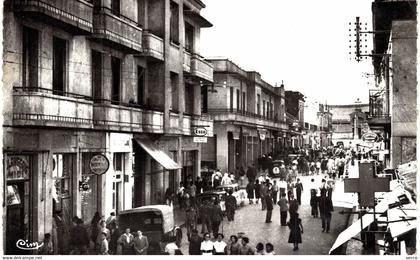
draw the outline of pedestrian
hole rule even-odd
[[[179,186],[177,190],[177,194],[179,206],[181,210],[184,206],[184,198],[185,188],[183,182],[180,182]]]
[[[196,184],[195,182],[196,188],[196,192],[197,190],[196,194],[200,194],[204,191],[202,190],[203,188],[203,182],[200,176],[199,175],[196,179]]]
[[[179,250],[179,248],[177,244],[176,243],[176,239],[175,237],[171,237],[169,238],[169,242],[165,247],[164,252],[170,255],[175,255],[177,250]]]
[[[301,222],[302,222],[300,218],[298,213],[297,213],[293,215],[292,214],[288,223],[288,224],[290,231],[288,242],[289,243],[293,243],[294,245],[293,251],[295,251],[299,249],[298,246],[299,243],[302,243],[302,238],[301,234],[303,234],[303,227]]]
[[[214,247],[213,243],[210,238],[210,232],[209,234],[208,232],[204,234],[204,239],[201,243],[200,247],[201,255],[212,255],[213,253]]]
[[[311,215],[315,218],[319,217],[318,216],[318,200],[317,193],[315,189],[311,189],[311,197],[310,201],[311,211]]]
[[[249,204],[253,204],[254,196],[254,191],[255,187],[254,182],[249,182],[246,187],[247,197],[249,201]]]
[[[106,232],[102,232],[100,235],[100,239],[99,250],[99,255],[108,255],[109,253],[108,254],[109,249],[108,245],[107,234]]]
[[[83,255],[87,254],[89,246],[90,241],[89,240],[89,236],[87,231],[83,224],[84,224],[82,220],[76,216],[73,219],[73,223],[76,225],[71,229],[70,234],[70,243],[71,253],[69,254],[78,255]]]
[[[220,169],[217,169],[212,175],[212,179],[213,187],[215,188],[219,186],[220,186],[222,177],[223,177],[221,171],[220,173]]]
[[[280,179],[281,181],[285,181],[287,177],[287,171],[285,166],[284,161],[280,161],[281,165],[280,166]]]
[[[293,198],[294,193],[294,191],[293,193],[294,188],[293,184],[291,180],[288,180],[287,185],[287,194],[289,202],[289,204],[292,196]]]
[[[137,236],[134,238],[133,243],[133,248],[136,255],[147,255],[147,251],[149,247],[149,245],[148,240],[146,236],[143,236],[142,232],[139,230],[137,232]]]
[[[273,244],[271,243],[266,243],[265,248],[266,248],[266,252],[265,255],[275,255],[274,248]]]
[[[241,245],[239,249],[239,255],[254,255],[254,250],[249,245],[249,238],[247,237],[242,237],[241,241]]]
[[[292,215],[297,213],[299,208],[299,204],[297,200],[294,197],[292,193],[290,198],[289,205],[289,211],[290,217],[291,219]]]
[[[330,228],[330,224],[332,216],[333,207],[331,199],[330,199],[327,197],[323,198],[321,197],[319,204],[320,213],[322,224],[322,232],[330,233],[329,232]]]
[[[168,187],[165,192],[165,204],[172,207],[173,206],[173,202],[174,196],[172,189]]]
[[[95,213],[91,221],[91,229],[90,227],[91,234],[90,238],[94,245],[94,250],[96,253],[97,249],[97,240],[99,233],[99,231],[98,224],[101,219],[99,212],[95,212]]]
[[[264,244],[260,242],[261,243],[257,243],[256,248],[255,255],[265,255],[264,246]]]
[[[255,192],[256,204],[260,203],[259,202],[260,197],[261,199],[261,192],[260,194],[261,188],[261,183],[260,185],[259,180],[255,180],[255,184],[254,188]]]
[[[238,168],[237,169],[237,174],[239,181],[238,183],[239,187],[243,187],[244,186],[245,174],[246,176],[244,168],[242,166]]]
[[[235,235],[231,235],[230,238],[230,243],[227,248],[228,249],[227,251],[228,255],[239,255],[239,250],[241,245],[239,244],[238,237]]]
[[[213,244],[214,250],[213,254],[216,255],[226,255],[227,253],[227,244],[222,240],[224,239],[224,235],[220,233],[218,234],[217,235],[217,239]]]
[[[214,200],[214,201],[211,212],[211,219],[213,236],[215,239],[218,233],[219,229],[219,227],[222,220],[223,222],[223,213],[220,206],[218,201],[216,200]]]
[[[120,236],[118,243],[119,243],[121,247],[121,251],[122,255],[132,255],[133,253],[133,246],[134,238],[131,232],[130,228],[126,228],[125,231],[125,233]]]
[[[301,204],[301,195],[303,191],[303,187],[302,183],[301,183],[299,178],[297,178],[297,181],[295,185],[296,190],[296,194],[297,200],[299,204],[300,206]]]
[[[230,189],[229,188],[228,195],[225,200],[225,205],[226,209],[227,219],[229,221],[234,221],[234,217],[236,208],[237,202],[236,198],[232,195],[234,190]]]
[[[207,232],[211,232],[212,228],[211,227],[211,215],[212,209],[211,211],[212,204],[211,206],[211,201],[205,200],[202,205],[200,209],[200,215],[201,219],[202,227],[201,233],[203,234]]]
[[[254,182],[256,177],[256,171],[254,165],[255,164],[253,164],[249,166],[246,174],[247,177],[249,182]]]
[[[273,203],[276,204],[278,199],[278,195],[279,187],[277,184],[277,182],[275,179],[273,182],[272,190],[273,188],[272,195]]]
[[[204,240],[198,235],[198,231],[195,229],[193,230],[192,231],[192,235],[188,238],[189,244],[189,255],[200,255],[200,250],[201,242]]]
[[[221,185],[224,186],[226,186],[232,184],[232,181],[228,173],[225,173],[221,181]]]
[[[175,236],[176,240],[176,244],[179,248],[181,247],[182,239],[183,236],[181,227],[177,226],[175,226],[174,229]]]
[[[321,163],[318,159],[316,162],[316,173],[318,176],[321,172]]]
[[[267,195],[268,191],[267,182],[266,182],[264,180],[260,181],[261,185],[260,183],[260,188],[261,202],[263,212],[267,207],[266,200]]]
[[[99,224],[100,225],[100,229],[98,231],[98,236],[96,240],[97,247],[98,253],[101,249],[101,245],[103,244],[102,239],[103,233],[107,234],[106,235],[106,239],[109,244],[111,234],[109,229],[106,228],[106,221],[102,220],[101,220]],[[108,248],[108,245],[107,246]],[[108,253],[108,250],[107,251]]]
[[[111,212],[109,217],[107,218],[106,223],[106,228],[110,229],[112,222],[113,224],[116,220],[116,217],[115,212]]]
[[[267,192],[265,198],[267,210],[266,215],[266,223],[270,223],[272,222],[271,220],[273,207],[272,192],[272,185],[273,184],[269,183],[268,184]]]
[[[280,220],[281,226],[286,226],[288,206],[288,201],[286,198],[286,194],[282,192],[281,197],[278,203],[278,204],[280,208]]]
[[[51,235],[50,233],[46,233],[45,235],[44,233],[44,238],[42,243],[42,247],[38,250],[38,254],[41,255],[53,255],[54,253],[54,247],[51,239]]]
[[[109,250],[111,254],[117,254],[117,252],[118,240],[120,236],[120,233],[117,227],[117,223],[116,222],[112,222],[114,223],[111,223],[110,230],[111,234],[109,244]]]
[[[197,219],[197,215],[194,208],[192,207],[190,207],[186,209],[185,216],[185,224],[187,231],[187,237],[189,238],[191,234],[191,231],[196,228]]]

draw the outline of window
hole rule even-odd
[[[137,83],[137,104],[142,105],[144,104],[145,98],[145,68],[138,66],[137,69],[138,80]]]
[[[66,55],[66,46],[67,44],[65,40],[55,37],[53,39],[53,93],[57,95],[64,95],[65,89],[65,85]]]
[[[170,3],[170,38],[171,42],[176,43],[174,44],[179,44],[179,5],[172,1]]]
[[[263,117],[265,117],[265,112],[266,114],[265,110],[266,111],[265,101],[263,99]]]
[[[193,114],[194,104],[194,86],[190,84],[186,83],[185,86],[184,96],[185,108],[185,113],[188,114]]]
[[[172,98],[171,101],[170,110],[175,111],[173,112],[178,112],[178,86],[179,82],[178,78],[178,74],[171,72],[170,74],[171,90],[171,94]]]
[[[120,94],[121,90],[120,90],[121,70],[121,63],[120,59],[116,58],[117,57],[112,57],[111,62],[111,67],[112,73],[111,71],[112,77],[112,95],[111,100],[113,104],[119,104],[120,100]]]
[[[92,81],[93,97],[95,101],[101,101],[102,99],[102,54],[99,52],[92,50]]]
[[[23,49],[22,51],[23,63],[22,61],[23,67],[23,87],[37,87],[38,85],[38,31],[24,26],[23,31],[23,41],[22,45]]]
[[[202,86],[201,89],[201,112],[203,113],[207,113],[208,111],[208,91],[206,86]]]
[[[260,103],[261,101],[261,95],[259,94],[257,94],[257,114],[260,115],[261,113]]]
[[[188,52],[192,53],[193,51],[194,32],[194,27],[187,23],[185,23],[185,48]]]
[[[120,0],[112,0],[111,3],[111,10],[112,14],[116,15],[117,16],[121,15],[120,14]]]
[[[119,172],[123,171],[124,159],[124,153],[114,153],[113,166],[114,164],[114,171],[119,171]]]
[[[243,92],[242,95],[242,111],[245,112],[246,110],[246,92]]]
[[[234,92],[233,87],[230,87],[230,102],[229,106],[231,113],[233,110],[233,98]]]
[[[236,92],[236,104],[237,110],[239,113],[240,109],[240,90],[237,89]]]

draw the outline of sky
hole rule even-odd
[[[354,41],[350,50],[349,41],[355,39],[353,32],[355,17],[359,16],[364,27],[365,21],[371,31],[371,0],[287,0],[203,0],[207,7],[202,10],[202,15],[212,23],[214,27],[201,29],[201,54],[205,57],[227,57],[245,70],[254,70],[259,72],[264,80],[272,84],[284,82],[286,90],[300,91],[307,97],[307,101],[332,104],[353,104],[358,98],[364,103],[368,102],[368,90],[374,87],[373,78],[365,74],[372,74],[373,68],[370,57],[359,64],[349,52],[354,53]],[[372,41],[370,36],[367,42],[368,46],[367,51],[371,51]],[[352,29],[352,38],[349,37],[349,29]]]

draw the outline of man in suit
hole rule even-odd
[[[319,204],[320,214],[322,222],[322,232],[324,232],[328,233],[330,229],[330,225],[332,214],[333,209],[332,200],[327,197],[321,197]]]
[[[219,232],[219,227],[222,220],[223,222],[223,213],[220,206],[218,201],[214,200],[214,202],[211,208],[211,216],[212,230],[214,238],[216,238]]]
[[[149,245],[147,237],[142,235],[142,233],[139,229],[139,231],[137,231],[137,235],[134,239],[133,242],[135,254],[140,255],[147,255],[147,252]]]
[[[297,181],[295,185],[296,190],[296,194],[297,200],[299,204],[300,206],[301,204],[301,195],[303,191],[303,187],[302,183],[301,183],[299,178],[297,178]]]
[[[268,182],[268,184],[267,191],[265,196],[266,204],[267,213],[266,214],[266,223],[270,223],[273,221],[271,221],[273,206],[273,201],[272,197],[273,193],[272,184]]]

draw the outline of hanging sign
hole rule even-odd
[[[372,132],[368,132],[368,133],[363,134],[362,139],[364,142],[368,142],[369,143],[374,142],[378,139],[378,135],[377,134]]]
[[[91,172],[95,174],[100,175],[104,174],[108,170],[110,165],[109,161],[105,156],[101,154],[97,154],[92,157],[89,164]]]
[[[207,137],[193,137],[193,142],[196,143],[207,143]]]
[[[196,127],[193,131],[193,135],[196,136],[206,136],[207,134],[207,130],[203,127]]]

